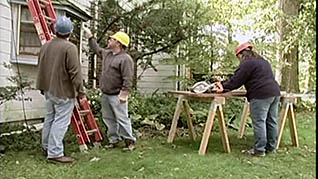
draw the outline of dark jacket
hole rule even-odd
[[[238,69],[237,69],[232,77],[227,81],[223,83],[223,88],[226,90],[233,90],[238,88],[244,85],[247,92],[247,98],[249,102],[251,98],[252,99],[263,99],[275,96],[280,96],[280,89],[278,84],[275,80],[271,66],[267,60],[260,58],[252,58],[250,59],[246,59],[241,62]]]
[[[99,56],[101,57],[102,61],[102,73],[100,77],[100,88],[103,93],[110,95],[118,95],[122,89],[124,91],[129,91],[132,83],[133,75],[133,61],[131,57],[124,51],[119,52],[119,53],[114,55],[111,50],[107,49],[100,48],[97,43],[95,38],[90,38],[89,41],[90,48]]]
[[[49,92],[54,96],[65,99],[66,98],[75,98],[78,94],[83,95],[84,93],[83,87],[83,83],[80,60],[79,62],[77,47],[72,43],[65,39],[59,38],[55,38],[42,46],[38,58],[38,68],[39,66],[36,88],[42,91]]]

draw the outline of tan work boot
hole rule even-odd
[[[117,143],[109,143],[103,147],[107,148],[105,149],[112,149],[118,147],[119,143],[120,142],[115,142]]]
[[[124,150],[122,151],[132,151],[136,148],[135,143],[134,141],[130,140],[125,140],[126,147],[122,149]]]
[[[49,163],[50,162],[57,163],[71,163],[75,161],[75,159],[71,157],[63,156],[62,157],[52,158],[48,158]]]

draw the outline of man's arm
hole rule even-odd
[[[101,56],[102,52],[103,49],[98,46],[100,45],[98,45],[96,40],[90,30],[91,29],[86,28],[88,27],[83,27],[84,32],[84,36],[89,40],[89,46],[93,52],[97,54],[99,56]]]
[[[123,81],[122,89],[120,90],[129,91],[130,88],[132,83],[133,77],[133,62],[131,58],[129,57],[128,57],[122,61],[121,68],[121,73]]]
[[[129,57],[126,59],[124,59],[122,64],[121,65],[121,72],[123,80],[123,83],[122,88],[119,95],[120,103],[125,103],[127,100],[130,93],[130,88],[132,83],[133,77],[133,62],[131,58]]]
[[[67,63],[66,63],[69,75],[70,78],[75,89],[77,93],[77,97],[81,98],[85,97],[85,95],[83,85],[83,81],[81,67],[80,61],[78,57],[77,49],[75,45],[72,45],[67,51]]]
[[[101,56],[103,49],[102,47],[101,49],[97,43],[96,39],[94,37],[90,37],[92,38],[89,38],[89,46],[91,50],[99,56]]]

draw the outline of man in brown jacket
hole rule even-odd
[[[79,62],[77,47],[72,43],[67,40],[72,32],[73,28],[71,20],[65,16],[61,16],[57,20],[55,27],[57,37],[42,46],[40,52],[38,59],[39,61],[39,68],[37,80],[37,88],[45,95],[46,103],[46,114],[42,131],[42,147],[49,161],[64,163],[70,163],[74,161],[74,158],[64,156],[64,152],[63,139],[70,123],[72,113],[74,106],[76,96],[80,99],[85,98],[83,86],[81,67],[80,60]]]

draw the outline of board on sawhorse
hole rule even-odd
[[[190,135],[195,141],[196,137],[194,128],[192,122],[190,112],[190,108],[187,100],[194,100],[207,101],[211,102],[211,103],[203,135],[202,137],[199,152],[198,150],[199,155],[205,155],[207,148],[210,135],[212,131],[215,116],[217,116],[221,130],[220,131],[222,138],[223,145],[224,149],[227,153],[231,153],[230,146],[226,126],[223,113],[222,105],[225,104],[225,99],[224,94],[217,94],[213,93],[205,94],[197,94],[187,91],[169,91],[170,94],[178,95],[178,101],[176,107],[169,134],[167,142],[172,143],[177,131],[177,125],[181,111],[185,110]]]

